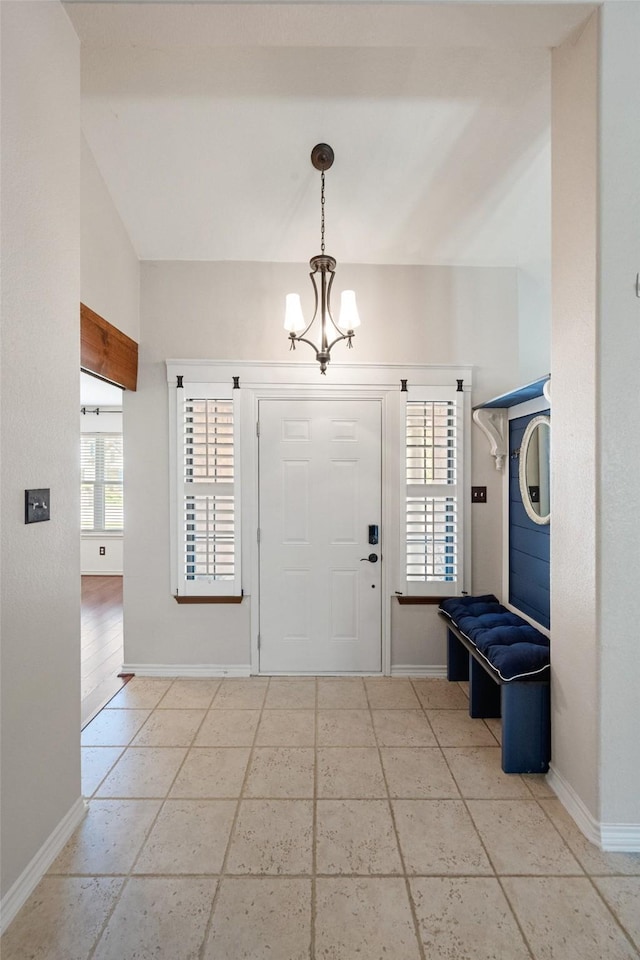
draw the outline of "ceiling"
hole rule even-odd
[[[327,251],[344,263],[514,265],[544,252],[530,246],[548,243],[550,75],[550,49],[577,31],[595,8],[587,4],[369,3],[104,3],[95,1],[64,4],[82,43],[82,119],[84,134],[140,259],[284,261],[299,262],[319,252],[320,178],[309,162],[310,149],[320,140],[331,144],[337,155],[326,184]]]

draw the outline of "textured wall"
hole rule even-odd
[[[140,333],[139,316],[139,300],[140,266],[139,261],[84,137],[81,140],[81,296],[82,302],[134,340],[138,341]]]
[[[596,484],[597,466],[596,393],[597,306],[596,302],[597,206],[597,119],[598,19],[595,15],[578,38],[553,51],[552,66],[553,215],[552,256],[553,271],[552,386],[553,436],[552,465],[551,621],[553,632],[552,680],[552,765],[594,816],[598,816],[598,692]]]
[[[5,2],[0,5],[2,44],[2,521],[2,892],[4,896],[80,795],[80,696],[79,655],[80,605],[79,468],[78,464],[80,239],[79,222],[79,43],[60,4],[49,2]],[[23,524],[24,489],[31,487],[51,487],[51,521],[30,525]]]

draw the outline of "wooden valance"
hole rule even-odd
[[[135,391],[137,387],[138,355],[138,344],[81,302],[80,307],[81,329],[81,369],[129,390]]]

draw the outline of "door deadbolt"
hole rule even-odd
[[[378,555],[375,553],[371,553],[367,556],[369,557],[361,558],[361,562],[363,561],[367,561],[372,563],[376,563],[378,560]]]

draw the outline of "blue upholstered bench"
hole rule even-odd
[[[525,620],[508,610],[492,595],[452,598],[441,602],[439,611],[448,626],[447,677],[451,681],[469,680],[469,713],[471,717],[502,717],[502,769],[508,773],[539,773],[548,771],[550,755],[550,640]]]

